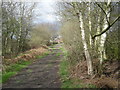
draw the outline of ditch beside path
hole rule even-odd
[[[5,83],[3,84],[2,88],[59,88],[61,87],[61,83],[59,73],[58,74],[59,68],[59,64],[62,59],[63,55],[58,55],[58,53],[62,53],[62,51],[60,49],[61,45],[59,44],[58,44],[54,46],[52,50],[51,48],[52,53],[47,56],[46,56],[43,58],[36,60],[37,61],[33,63],[28,66],[20,71],[19,73],[12,77]]]

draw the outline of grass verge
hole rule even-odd
[[[69,70],[69,62],[67,60],[63,59],[60,64],[60,67],[59,72],[61,77],[62,83],[61,88],[96,88],[96,86],[91,84],[85,84],[81,82],[83,81],[77,78],[69,78],[70,75]]]
[[[21,60],[21,62],[7,66],[6,71],[2,72],[2,75],[0,75],[1,76],[3,77],[1,78],[0,79],[0,83],[4,83],[8,80],[9,80],[10,77],[15,75],[21,70],[31,64],[34,60],[24,61]],[[42,55],[36,56],[36,59],[39,59],[44,57],[48,55],[49,53],[50,52],[46,52]]]
[[[59,73],[61,78],[62,84],[61,83],[61,88],[96,88],[96,86],[95,85],[87,84],[82,83],[82,80],[81,80],[77,78],[69,78],[70,74],[69,69],[70,66],[69,62],[66,58],[67,54],[67,50],[66,52],[64,48],[61,48],[61,50],[62,50],[64,54],[64,58],[61,62],[60,64]]]
[[[28,67],[26,66],[32,63],[31,61],[24,61],[16,64],[13,64],[7,67],[5,72],[2,73],[2,80],[0,80],[0,83],[4,83],[12,76],[16,74],[18,73],[16,72],[18,72],[22,69],[26,67]]]

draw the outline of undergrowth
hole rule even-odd
[[[69,61],[67,59],[67,51],[63,48],[60,49],[63,51],[64,55],[64,57],[60,64],[59,73],[61,77],[62,85],[61,83],[61,88],[94,88],[97,86],[94,85],[88,84],[84,84],[81,82],[83,81],[77,78],[69,78],[70,76],[69,68],[70,66]]]

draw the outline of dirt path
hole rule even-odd
[[[45,57],[41,59],[36,60],[36,62],[35,62],[22,70],[16,75],[10,78],[9,81],[4,84],[3,83],[3,88],[60,88],[61,84],[60,79],[60,77],[58,73],[59,65],[59,63],[62,57],[62,55],[58,56],[60,55],[56,55],[56,54],[61,52],[60,48],[59,50],[60,45],[57,45],[53,47],[57,49],[53,49],[52,52],[52,53]]]

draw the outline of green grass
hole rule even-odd
[[[0,77],[1,76],[3,77],[0,79],[0,83],[5,83],[10,77],[15,75],[16,74],[21,70],[26,67],[30,64],[33,63],[31,62],[35,60],[26,61],[22,61],[22,60],[18,63],[7,66],[6,71],[2,73],[2,75],[0,73]],[[49,52],[47,52],[42,55],[36,56],[36,58],[42,58],[49,54]],[[30,70],[28,70],[28,72],[33,72]]]
[[[40,55],[36,56],[36,59],[39,59],[44,57],[48,55],[49,55],[50,52],[47,52],[42,55]]]
[[[61,88],[96,88],[96,86],[91,84],[83,84],[81,79],[80,81],[78,78],[71,78],[69,79],[70,74],[69,69],[70,65],[68,61],[66,60],[67,52],[64,48],[61,48],[61,49],[63,52],[65,57],[64,58],[61,62],[60,64],[59,73],[62,81]]]
[[[60,74],[62,82],[61,88],[96,88],[96,86],[91,84],[84,84],[81,82],[83,81],[77,78],[69,78],[71,79],[68,78],[70,74],[68,69],[69,65],[68,61],[64,59],[63,60],[60,64],[59,74]]]
[[[2,82],[2,72],[0,72],[0,85]]]
[[[28,67],[26,66],[32,63],[31,61],[22,61],[22,62],[15,64],[13,64],[7,67],[6,71],[2,73],[2,80],[0,80],[0,83],[3,83],[7,81],[10,77],[16,74],[18,73],[16,72],[18,72],[22,69],[26,67]]]
[[[61,89],[62,88],[67,88],[69,84],[70,85],[71,85],[71,81],[70,81],[66,78],[69,76],[68,67],[68,62],[65,60],[64,60],[60,63],[60,67],[59,72],[61,77],[62,83]]]
[[[55,50],[58,49],[53,47],[49,49]]]
[[[75,81],[68,78],[70,74],[68,69],[69,67],[69,63],[65,58],[61,61],[60,66],[59,73],[61,77],[62,83],[61,88],[75,88],[75,85],[73,85],[73,81]]]
[[[6,82],[9,78],[17,73],[17,72],[10,71],[12,72],[3,73],[2,76],[2,82],[1,80],[2,83]]]
[[[43,58],[45,56],[41,56],[39,55],[35,57],[38,59]]]
[[[66,58],[67,54],[67,50],[63,47],[59,49],[63,52],[63,53]]]
[[[56,56],[60,56],[62,54],[60,52],[56,54]]]

